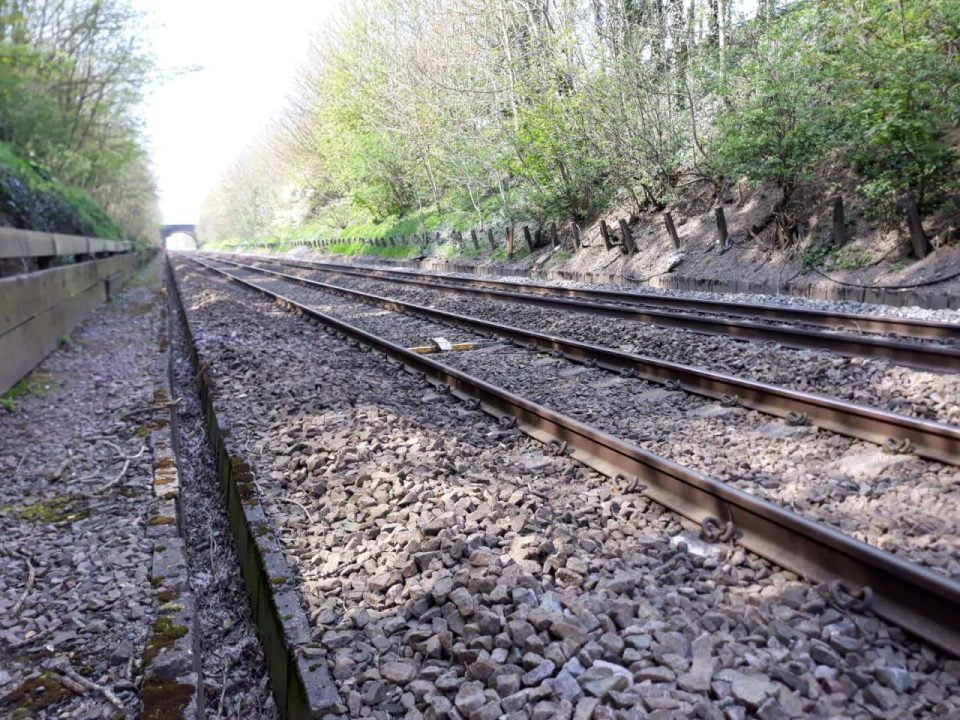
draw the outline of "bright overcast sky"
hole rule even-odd
[[[143,111],[161,195],[161,210],[165,223],[195,223],[198,217],[201,202],[236,155],[281,108],[292,87],[294,72],[307,55],[311,36],[339,4],[334,0],[275,0],[267,4],[245,0],[134,0],[135,5],[149,14],[152,48],[162,69],[201,66],[200,71],[180,76],[152,90]]]

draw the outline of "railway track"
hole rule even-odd
[[[611,477],[634,478],[646,485],[645,496],[707,528],[735,527],[740,545],[804,577],[816,580],[841,593],[844,587],[871,599],[875,612],[955,655],[960,649],[960,635],[953,622],[960,607],[960,583],[864,543],[727,484],[718,481],[646,451],[631,443],[455,368],[436,361],[291,297],[289,280],[281,278],[288,290],[267,287],[261,269],[259,282],[204,261],[193,261],[239,284],[260,292],[344,335],[377,350],[447,387],[458,397],[479,403],[490,415],[513,418],[524,432],[539,440],[567,448],[576,459]]]
[[[376,278],[395,283],[574,312],[626,319],[665,327],[748,340],[774,341],[789,347],[825,350],[849,357],[881,358],[899,364],[944,373],[960,373],[960,325],[880,316],[825,312],[802,308],[788,308],[771,305],[702,300],[678,296],[650,296],[620,291],[576,289],[537,284],[465,278],[350,266],[331,263],[282,260],[270,258],[270,262],[322,272],[365,278]]]
[[[494,335],[554,353],[574,361],[604,368],[725,402],[740,405],[782,418],[797,425],[811,423],[821,428],[895,449],[909,447],[920,456],[960,466],[960,428],[947,424],[927,421],[814,394],[797,391],[657,359],[491,322],[482,319],[328,284],[294,275],[217,257],[218,261],[237,268],[261,273],[401,312],[434,319],[471,330]]]

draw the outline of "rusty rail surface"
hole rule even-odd
[[[499,418],[513,418],[519,429],[539,441],[567,443],[571,456],[607,476],[634,476],[647,485],[643,492],[647,497],[699,524],[731,521],[740,534],[737,542],[745,548],[809,580],[836,587],[836,583],[871,597],[871,611],[949,653],[960,656],[960,583],[909,562],[766,501],[653,454],[641,448],[470,375],[402,347],[201,260],[190,257],[191,262],[256,291],[350,339],[379,351],[439,386],[445,384],[457,398],[477,401],[485,412]]]
[[[319,281],[217,257],[215,261],[269,275],[405,313],[427,317],[484,333],[493,334],[549,352],[559,352],[568,360],[597,365],[609,370],[625,372],[654,383],[679,383],[679,388],[692,393],[737,404],[798,423],[809,422],[821,428],[873,443],[903,448],[906,440],[918,456],[960,466],[960,427],[906,416],[837,399],[790,389],[564,338],[448,312],[387,297],[327,284]]]
[[[854,313],[834,312],[798,307],[794,308],[776,305],[726,300],[710,300],[685,296],[643,294],[630,291],[560,287],[544,283],[520,282],[472,278],[426,273],[409,270],[394,270],[316,261],[296,261],[309,265],[356,271],[365,276],[372,274],[379,277],[399,275],[430,281],[440,280],[472,287],[512,290],[551,296],[598,300],[624,304],[674,308],[682,310],[729,315],[745,318],[760,318],[773,321],[845,329],[863,333],[892,334],[914,339],[934,339],[960,341],[960,324]]]
[[[695,301],[750,309],[731,318],[709,317],[684,312],[647,308],[634,299],[630,305],[612,304],[595,299],[579,299],[596,292],[605,295],[617,291],[600,291],[534,286],[556,290],[558,294],[541,292],[520,292],[529,286],[521,283],[467,279],[402,271],[394,271],[311,261],[295,261],[259,256],[249,256],[260,260],[322,272],[328,272],[420,286],[442,291],[476,295],[493,299],[618,318],[715,335],[727,335],[741,339],[771,341],[795,348],[825,350],[852,357],[882,358],[895,363],[932,371],[950,373],[960,372],[960,348],[931,342],[931,340],[960,341],[960,325],[837,313],[742,304],[728,301]],[[862,323],[859,330],[874,328],[878,332],[894,332],[898,326],[904,332],[909,326],[914,334],[899,339],[793,327],[744,319],[743,314],[759,315],[758,308],[770,308],[770,321],[773,313],[800,314],[791,320],[811,325],[811,318],[819,317],[822,324],[853,318]],[[635,293],[621,293],[630,298],[639,298]],[[686,302],[685,298],[672,297],[672,301]],[[922,333],[937,333],[931,337]]]

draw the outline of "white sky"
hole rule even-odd
[[[150,91],[143,113],[160,191],[161,210],[165,224],[197,222],[201,202],[234,158],[282,108],[291,88],[295,70],[306,58],[310,39],[339,4],[336,0],[274,0],[266,4],[249,0],[134,0],[135,6],[149,13],[152,49],[162,70],[200,65],[202,69],[176,78]]]

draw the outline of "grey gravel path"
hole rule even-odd
[[[0,413],[0,716],[19,718],[98,718],[136,715],[141,653],[157,608],[148,575],[153,544],[146,536],[146,513],[152,501],[152,457],[142,416],[123,414],[150,406],[159,353],[159,265],[157,261],[112,302],[98,308],[28,379],[29,392],[15,400],[15,407]],[[124,708],[122,713],[100,693],[71,687],[63,672],[73,672],[113,692]]]
[[[258,295],[185,264],[178,264],[185,300],[202,354],[215,377],[232,431],[248,449],[271,522],[279,529],[313,627],[318,656],[325,657],[344,700],[341,717],[564,719],[705,718],[868,718],[947,717],[960,711],[960,664],[916,644],[874,617],[830,607],[814,588],[731,545],[704,545],[674,516],[650,504],[630,486],[617,487],[585,468],[461,405],[373,353],[363,353]]]

